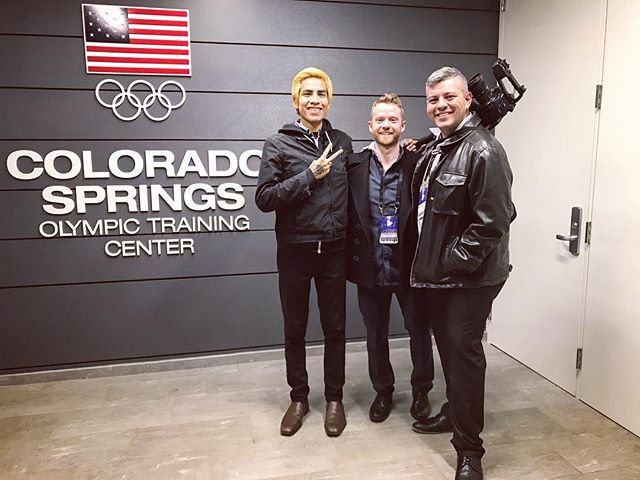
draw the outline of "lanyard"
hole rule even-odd
[[[439,164],[441,158],[442,152],[438,146],[431,152],[431,158],[429,164],[427,165],[421,186],[421,190],[425,188],[425,192],[428,192],[429,185],[432,174]]]
[[[399,170],[396,191],[396,197],[394,203],[394,211],[393,215],[397,215],[399,210],[400,200],[401,187],[402,183],[404,170],[400,164],[399,166]],[[385,172],[383,172],[381,179],[380,185],[379,206],[380,215],[383,216],[384,214],[383,205],[384,187],[385,181],[384,183]],[[399,159],[396,163],[399,163],[400,159],[400,156]]]
[[[419,191],[417,214],[417,223],[418,235],[421,235],[423,219],[425,214],[430,180],[433,173],[440,162],[442,153],[439,147],[435,147],[433,151],[430,154],[430,160],[426,167],[424,176]]]

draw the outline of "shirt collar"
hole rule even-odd
[[[371,150],[374,154],[376,152],[375,147],[375,143],[373,140],[371,143],[363,147],[361,151]],[[404,140],[400,140],[399,142],[400,146],[400,151],[398,159],[402,157],[404,152]]]
[[[308,135],[312,136],[313,137],[319,137],[321,130],[322,132],[322,128],[316,132],[312,132],[312,131],[302,124],[300,120],[296,120],[295,125]]]
[[[375,147],[375,143],[373,140],[372,142],[364,147],[363,147],[361,151],[371,151],[373,154],[375,159],[379,162],[379,160],[376,153]],[[399,154],[396,160],[393,165],[401,161],[404,155],[404,140],[400,140],[400,147]]]

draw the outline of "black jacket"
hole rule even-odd
[[[347,241],[347,279],[356,284],[368,287],[374,286],[376,268],[372,243],[378,239],[372,238],[370,224],[373,220],[370,213],[369,185],[370,165],[373,153],[370,149],[359,153],[354,153],[349,156],[347,162],[349,189]],[[403,154],[403,178],[401,188],[399,213],[398,214],[399,243],[407,242],[415,244],[417,233],[409,231],[406,227],[411,211],[410,188],[403,188],[403,185],[410,186],[414,169],[419,156],[405,150]],[[407,256],[405,250],[401,248],[399,269],[400,281],[403,285],[408,285],[409,271],[413,254]],[[412,239],[405,239],[403,235],[411,235]]]
[[[346,133],[332,128],[328,121],[324,119],[320,137],[320,147],[316,147],[312,139],[308,138],[304,132],[294,124],[284,125],[277,134],[270,137],[264,143],[255,200],[259,209],[265,212],[276,211],[276,236],[279,243],[296,243],[337,240],[345,237],[347,218],[347,190],[346,157],[352,152],[351,139]],[[333,161],[330,173],[318,181],[309,168],[310,164],[321,155],[329,140],[333,145],[332,152],[342,148],[344,152]]]
[[[411,188],[412,206],[411,221],[407,228],[416,230],[417,204],[419,189],[428,163],[435,148],[442,150],[441,161],[431,177],[421,235],[416,248],[410,275],[411,285],[417,287],[444,288],[478,287],[498,284],[507,279],[510,269],[508,247],[510,223],[515,219],[516,213],[511,198],[512,174],[505,151],[497,140],[484,127],[480,127],[478,117],[474,116],[463,128],[441,142],[431,146],[416,166]]]

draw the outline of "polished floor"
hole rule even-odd
[[[299,433],[289,439],[279,435],[279,421],[288,403],[288,391],[284,379],[283,359],[245,361],[201,368],[4,386],[0,387],[0,479],[62,480],[97,479],[138,480],[217,479],[342,480],[405,479],[453,480],[456,459],[447,434],[432,436],[413,434],[408,413],[410,360],[404,340],[391,350],[397,378],[394,410],[386,423],[372,424],[366,415],[373,396],[366,376],[366,355],[359,344],[349,346],[345,402],[349,424],[340,438],[328,438],[323,432],[322,363],[316,348],[308,360],[311,383],[311,411]],[[488,361],[485,442],[485,478],[491,480],[640,480],[640,440],[491,346],[486,346]],[[440,374],[430,398],[437,409],[443,401],[443,382]]]

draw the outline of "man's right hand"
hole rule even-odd
[[[332,154],[329,158],[327,156],[331,150],[333,145],[329,144],[326,148],[321,156],[317,159],[312,162],[309,167],[317,180],[319,180],[327,175],[331,169],[332,161],[340,155],[343,151],[343,149],[340,149]]]
[[[416,152],[419,154],[423,153],[426,147],[426,143],[422,144],[418,150],[417,146],[418,140],[412,139],[413,138],[408,138],[404,140],[404,148],[408,151],[412,152]]]

